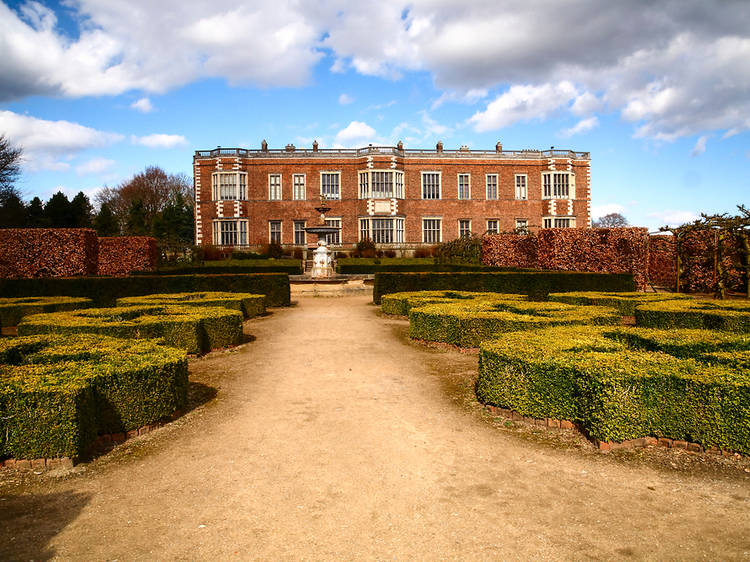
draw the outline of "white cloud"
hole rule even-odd
[[[691,152],[691,157],[695,157],[700,155],[704,153],[706,149],[706,144],[708,139],[708,135],[703,135],[697,139],[696,143],[693,148]]]
[[[470,105],[475,103],[484,98],[488,95],[488,90],[484,88],[474,88],[462,93],[454,92],[456,91],[445,92],[432,103],[431,110],[435,110],[445,103],[448,102],[457,102]]]
[[[608,203],[610,204],[596,205],[592,205],[591,212],[592,219],[597,219],[602,217],[608,214],[614,213],[618,213],[623,214],[625,211],[625,207],[622,205],[614,203]]]
[[[77,174],[79,175],[100,174],[109,171],[114,165],[116,161],[105,158],[97,157],[89,160],[79,165],[75,168]]]
[[[521,86],[513,86],[487,105],[485,111],[478,111],[468,120],[477,132],[483,132],[498,129],[512,125],[518,122],[525,122],[537,119],[542,120],[566,105],[579,94],[573,84],[567,81],[554,84],[549,83],[538,86],[529,85]]]
[[[122,135],[101,131],[68,121],[49,121],[8,111],[0,111],[0,133],[5,135],[16,145],[22,148],[25,168],[30,171],[43,170],[41,169],[62,171],[71,168],[67,161],[77,153],[87,149],[105,146],[118,142],[123,139]]]
[[[132,103],[130,106],[132,108],[143,113],[149,113],[154,111],[154,107],[148,97],[143,97]]]
[[[673,226],[678,226],[682,224],[692,222],[700,217],[695,212],[682,210],[674,210],[670,209],[661,211],[649,213],[648,216],[657,219],[662,225]]]
[[[382,103],[383,104],[375,104],[367,107],[368,110],[380,110],[385,109],[391,107],[397,103],[397,101],[395,100],[390,100],[390,101]]]
[[[590,131],[599,126],[599,122],[598,117],[594,116],[589,118],[581,120],[578,123],[572,127],[564,130],[560,132],[561,136],[568,137],[583,133]]]
[[[140,137],[136,136],[131,136],[131,143],[152,148],[173,148],[189,144],[187,140],[183,135],[159,134],[152,134]]]
[[[647,10],[638,2],[610,2],[604,11],[599,0],[575,0],[559,11],[556,0],[538,0],[534,2],[481,0],[459,3],[452,0],[400,0],[384,3],[355,4],[341,0],[323,0],[313,3],[292,0],[238,5],[231,0],[215,0],[208,13],[203,3],[192,0],[105,2],[98,0],[73,0],[64,4],[80,27],[71,36],[61,28],[53,11],[37,2],[25,2],[16,10],[0,2],[0,101],[33,95],[85,96],[118,94],[129,91],[162,92],[204,78],[222,78],[231,83],[267,87],[291,87],[307,84],[314,68],[328,51],[333,61],[331,70],[397,79],[406,71],[428,72],[437,87],[449,93],[435,103],[500,88],[507,90],[499,99],[511,103],[507,96],[515,87],[539,90],[564,83],[575,84],[575,96],[565,101],[535,99],[528,111],[513,103],[502,112],[511,116],[490,119],[498,100],[490,101],[485,111],[478,113],[478,128],[528,119],[536,108],[544,120],[557,108],[584,118],[605,107],[632,122],[637,136],[668,140],[715,131],[737,133],[750,130],[750,14],[746,0],[725,0],[719,9],[704,0],[689,0],[656,3]],[[539,13],[555,13],[543,23],[540,28]]]
[[[346,93],[342,93],[339,97],[337,102],[341,105],[345,105],[350,104],[354,102],[354,98]]]
[[[336,134],[334,148],[348,148],[364,146],[376,140],[376,131],[364,122],[356,121],[352,121],[343,129]]]

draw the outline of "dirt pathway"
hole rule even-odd
[[[0,559],[147,560],[416,558],[591,559],[635,557],[653,559],[750,559],[750,483],[741,477],[693,476],[653,469],[641,464],[623,464],[608,456],[536,444],[490,426],[475,410],[460,407],[446,387],[445,361],[456,369],[475,370],[475,357],[420,347],[403,340],[403,324],[383,318],[364,296],[332,299],[301,298],[299,304],[247,324],[257,339],[237,350],[216,353],[191,363],[191,376],[208,397],[214,387],[217,395],[173,424],[129,443],[66,476],[43,475],[21,485],[5,478],[0,506]],[[325,357],[315,355],[321,343],[331,351]]]

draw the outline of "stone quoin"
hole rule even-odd
[[[464,234],[590,226],[590,153],[567,150],[504,150],[499,142],[493,150],[446,149],[439,142],[434,150],[405,149],[400,141],[397,146],[370,146],[353,149],[321,149],[314,142],[311,149],[300,149],[289,143],[284,149],[269,149],[265,140],[260,150],[221,148],[195,151],[194,164],[196,244],[205,245],[248,247],[277,242],[288,248],[313,246],[317,241],[308,237],[304,228],[316,224],[315,204],[323,195],[331,208],[325,222],[339,231],[327,236],[332,248],[352,248],[359,240],[370,239],[382,248],[415,248],[452,240]]]

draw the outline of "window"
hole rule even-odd
[[[244,172],[217,172],[212,174],[212,192],[214,200],[243,200],[247,199],[246,182],[247,174]]]
[[[321,172],[321,194],[326,200],[341,199],[340,188],[340,172]]]
[[[470,174],[458,174],[458,199],[466,200],[470,198]]]
[[[498,174],[488,174],[486,177],[486,200],[498,200]]]
[[[458,222],[459,237],[471,236],[471,220],[467,219],[459,219]]]
[[[497,234],[498,232],[498,220],[496,219],[488,219],[487,222],[487,226],[486,230],[488,234]]]
[[[515,222],[515,228],[517,232],[529,233],[528,232],[528,220],[526,219],[516,219]]]
[[[326,240],[329,245],[341,245],[341,218],[326,218],[325,222],[327,226],[332,226],[338,228],[337,232],[330,234],[325,235]]]
[[[213,241],[215,245],[226,246],[230,246],[247,245],[247,220],[218,220],[213,222]]]
[[[368,239],[377,244],[391,244],[395,243],[399,244],[404,242],[403,236],[404,234],[404,219],[399,217],[394,218],[360,218],[360,240]]]
[[[269,174],[269,200],[282,200],[281,174]]]
[[[403,171],[382,171],[372,170],[368,171],[359,172],[359,176],[360,198],[364,199],[369,198],[403,198]]]
[[[570,199],[574,198],[574,176],[569,172],[543,172],[543,199],[550,199],[554,198],[565,199]]]
[[[442,220],[439,218],[423,218],[423,229],[422,227],[423,234],[422,239],[423,243],[433,244],[440,243],[442,239],[441,233],[442,231]]]
[[[527,175],[523,174],[515,174],[515,198],[520,200],[524,200],[528,199],[527,186]]]
[[[306,178],[305,174],[293,174],[293,200],[306,200]]]
[[[440,172],[422,172],[422,199],[440,199]]]
[[[269,242],[281,244],[282,228],[282,222],[278,220],[269,221]]]
[[[306,233],[305,229],[306,223],[305,221],[294,221],[294,244],[300,246],[306,245]]]
[[[575,217],[545,217],[543,220],[543,228],[575,228]]]

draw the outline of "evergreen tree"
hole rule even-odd
[[[193,243],[194,235],[194,220],[192,208],[186,203],[182,194],[177,193],[171,202],[167,204],[161,212],[157,214],[154,220],[154,224],[153,235],[168,246],[183,245],[189,245]]]
[[[15,192],[14,188],[3,190],[5,192],[0,194],[0,228],[22,228],[26,226],[26,211],[23,203],[21,199]]]
[[[29,228],[41,228],[47,226],[44,210],[44,205],[39,197],[34,197],[26,208],[26,226]]]
[[[107,204],[103,203],[98,214],[94,219],[94,228],[96,229],[99,236],[114,236],[119,235],[119,226],[116,218]]]
[[[71,204],[66,195],[58,190],[50,199],[45,206],[44,213],[49,226],[53,228],[69,228],[74,226],[74,220],[72,214]]]
[[[73,199],[70,204],[72,222],[74,227],[81,228],[90,228],[92,224],[92,219],[93,209],[87,196],[83,192],[79,192]]]
[[[143,236],[148,234],[148,231],[146,223],[146,212],[142,201],[138,199],[132,202],[128,211],[126,222],[126,234],[133,236]]]

